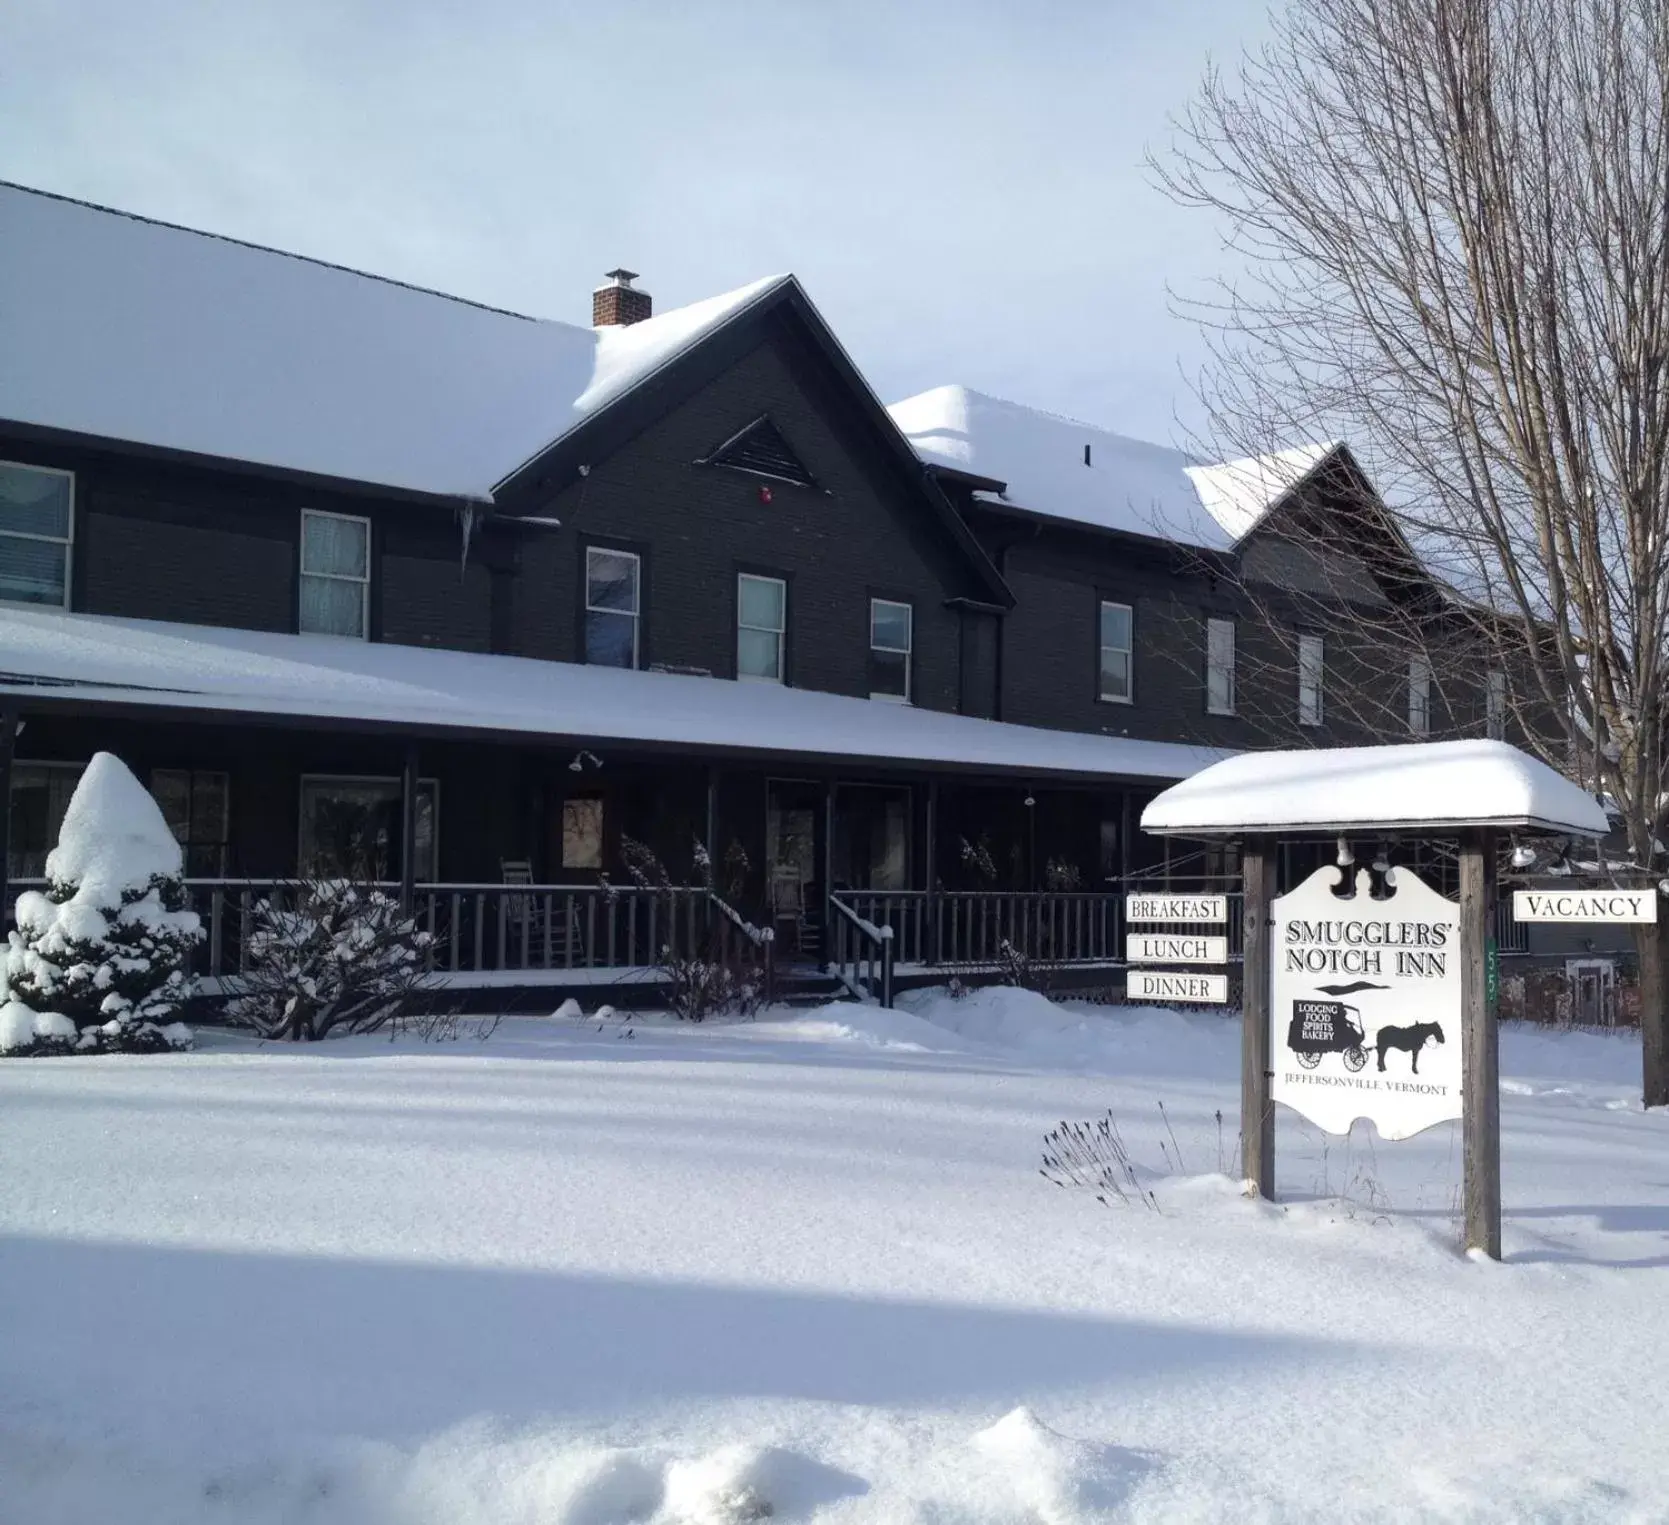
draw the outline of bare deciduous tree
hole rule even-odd
[[[1610,797],[1625,823],[1631,860],[1617,871],[1654,884],[1661,874],[1668,750],[1663,690],[1669,628],[1669,11],[1660,0],[1294,0],[1266,47],[1231,77],[1212,72],[1158,173],[1175,194],[1222,217],[1245,268],[1198,310],[1215,335],[1205,388],[1215,431],[1246,456],[1304,439],[1348,439],[1422,563],[1448,587],[1443,604],[1404,623],[1440,694],[1463,647],[1471,664],[1509,673],[1514,730],[1553,763]],[[1646,1104],[1669,1105],[1665,1026],[1669,925],[1639,935]]]

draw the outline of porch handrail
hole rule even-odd
[[[721,915],[721,939],[728,942],[727,927],[736,929],[754,947],[759,957],[763,975],[763,999],[768,1004],[775,1001],[775,933],[773,928],[758,926],[750,922],[733,906],[715,891],[709,888],[707,892],[708,903]]]
[[[827,967],[851,993],[862,999],[875,998],[883,1008],[892,1008],[894,992],[895,934],[892,925],[878,925],[861,915],[841,898],[843,892],[831,891],[827,897],[830,910],[831,954]]]

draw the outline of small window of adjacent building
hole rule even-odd
[[[1109,702],[1130,702],[1132,698],[1133,609],[1129,605],[1103,600],[1099,607],[1099,699]]]
[[[401,814],[401,781],[398,777],[305,775],[301,781],[299,868],[304,876],[348,878],[361,881],[392,882],[400,878]],[[417,793],[415,880],[432,883],[436,878],[438,831],[438,783],[433,779],[420,779]]]
[[[226,875],[229,832],[229,779],[225,771],[157,768],[151,775],[151,791],[169,827],[181,847],[186,877],[218,878]]]
[[[65,608],[69,605],[70,559],[73,530],[73,475],[67,472],[0,461],[0,601]]]
[[[631,668],[639,666],[640,631],[641,558],[633,552],[593,546],[586,550],[586,589],[584,639],[586,663]]]
[[[1501,669],[1491,669],[1487,675],[1486,700],[1486,732],[1489,738],[1501,739],[1505,736],[1508,701],[1507,674]]]
[[[1235,673],[1236,663],[1236,626],[1233,620],[1225,618],[1210,618],[1207,622],[1207,711],[1216,715],[1234,715],[1236,707]]]
[[[598,797],[581,797],[565,799],[562,809],[561,840],[562,865],[563,869],[600,870],[603,866],[604,840],[604,800]]]
[[[907,603],[873,597],[870,601],[870,698],[910,702],[913,637],[913,607]]]
[[[1305,726],[1321,726],[1324,715],[1324,685],[1325,653],[1323,636],[1316,634],[1303,634],[1298,637],[1298,722]]]
[[[1430,734],[1432,673],[1429,661],[1423,656],[1414,656],[1409,660],[1407,714],[1409,732],[1413,737],[1424,738]]]
[[[783,579],[744,573],[738,577],[738,621],[737,674],[739,678],[776,682],[783,682],[787,584]]]
[[[334,635],[363,639],[368,637],[370,520],[363,518],[312,510],[302,510],[299,629],[303,633]]]

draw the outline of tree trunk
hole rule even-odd
[[[1639,998],[1643,1056],[1643,1102],[1646,1107],[1669,1106],[1669,1000],[1669,923],[1661,918],[1655,923],[1635,927],[1639,968]]]

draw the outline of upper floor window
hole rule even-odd
[[[70,555],[73,532],[73,474],[62,471],[0,461],[0,601],[66,608],[69,602]]]
[[[637,553],[594,546],[586,549],[584,656],[586,663],[632,668],[639,666],[639,649],[641,561]]]
[[[1207,622],[1206,704],[1208,713],[1216,715],[1234,715],[1236,710],[1235,676],[1236,662],[1236,624],[1231,618],[1210,618]]]
[[[783,579],[744,573],[738,576],[737,676],[743,678],[776,682],[783,682],[787,584]]]
[[[1320,726],[1323,722],[1324,710],[1323,701],[1325,656],[1323,636],[1317,634],[1301,634],[1298,638],[1298,722],[1305,726]]]
[[[911,700],[911,676],[913,637],[913,607],[907,603],[873,597],[870,601],[870,697],[907,702]]]
[[[1408,669],[1407,715],[1409,732],[1413,737],[1422,738],[1429,736],[1431,725],[1431,696],[1432,674],[1429,661],[1423,655],[1410,658]]]
[[[1129,605],[1103,600],[1099,607],[1099,699],[1111,702],[1130,702],[1132,698],[1133,609]]]
[[[1486,732],[1489,738],[1501,739],[1505,736],[1508,701],[1507,675],[1502,669],[1491,669],[1487,675],[1486,700]]]
[[[364,518],[312,510],[302,510],[299,629],[303,633],[329,634],[364,639],[368,637],[370,566],[370,521]]]

